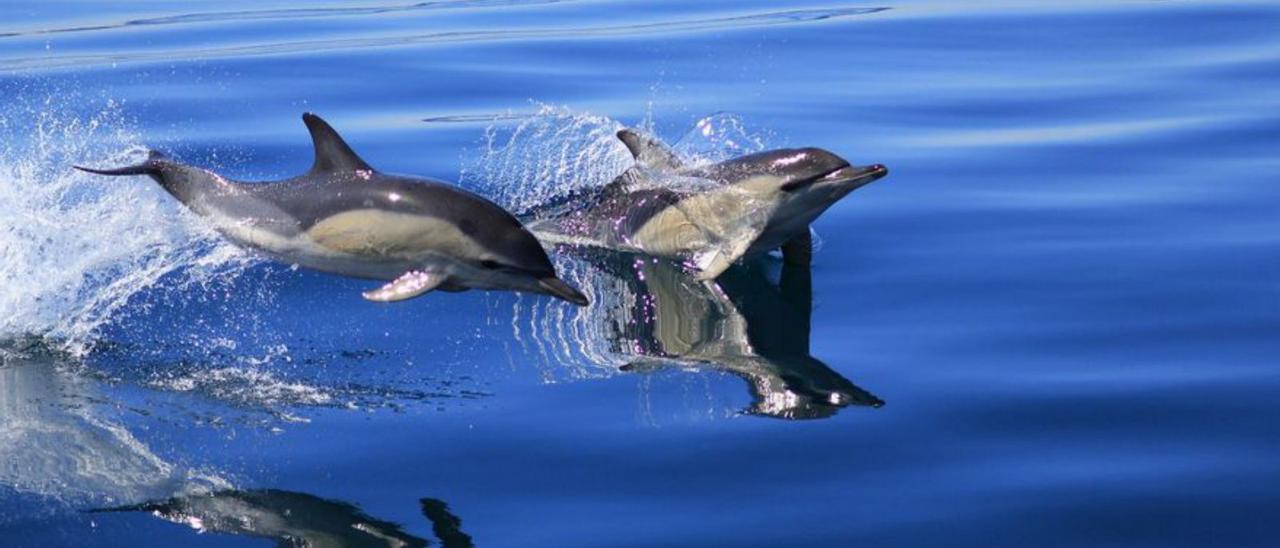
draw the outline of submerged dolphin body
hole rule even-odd
[[[530,228],[545,241],[561,241],[631,251],[678,260],[696,269],[700,279],[715,279],[739,259],[781,248],[786,262],[805,265],[811,262],[812,242],[808,226],[825,210],[851,192],[888,174],[884,165],[855,167],[841,157],[819,148],[777,149],[743,156],[710,165],[687,167],[675,152],[658,141],[626,128],[616,134],[636,159],[636,164],[603,188],[585,194],[574,194],[525,213]],[[704,183],[690,188],[675,188],[664,183],[675,178],[695,179]]]
[[[482,197],[440,181],[380,173],[356,155],[331,126],[311,112],[302,116],[314,142],[315,164],[306,174],[272,183],[235,182],[206,170],[181,164],[153,152],[143,164],[115,169],[76,168],[101,175],[148,175],[192,211],[209,220],[217,230],[237,244],[263,252],[280,261],[327,272],[368,279],[392,280],[382,288],[362,294],[367,299],[384,303],[412,298],[433,290],[502,289],[548,294],[582,306],[588,303],[585,295],[559,279],[539,241],[511,214]]]

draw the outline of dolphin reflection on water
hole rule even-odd
[[[430,546],[433,542],[405,533],[399,525],[369,517],[354,505],[299,493],[271,489],[236,490],[214,470],[195,470],[171,462],[130,431],[130,423],[116,414],[129,405],[112,399],[95,377],[72,360],[25,341],[0,341],[0,496],[11,492],[32,502],[0,511],[0,523],[85,508],[111,506],[89,511],[95,513],[138,511],[205,531],[245,535],[276,540],[280,547],[405,547]],[[423,498],[420,509],[444,547],[472,547],[471,538],[460,529],[461,522],[440,499]]]
[[[675,263],[650,257],[578,248],[593,268],[580,275],[591,283],[598,300],[579,317],[592,325],[579,341],[585,353],[600,361],[624,362],[623,372],[648,372],[670,367],[718,370],[746,379],[753,401],[745,413],[785,419],[810,419],[830,417],[846,406],[882,407],[883,401],[859,387],[810,354],[810,337],[812,290],[809,266],[782,263],[779,283],[773,284],[761,260],[729,268],[716,282],[697,282]],[[602,351],[588,348],[596,337],[605,339],[608,348]]]
[[[370,517],[354,504],[321,498],[310,494],[273,489],[227,490],[179,497],[133,505],[92,510],[96,513],[146,512],[165,520],[189,526],[200,533],[214,532],[274,540],[282,548],[298,547],[315,548],[415,548],[433,545],[428,540],[406,533],[399,524]],[[432,523],[433,532],[444,548],[468,548],[473,546],[471,537],[460,530],[461,520],[452,514],[445,503],[437,499],[425,498],[420,501],[422,514]]]
[[[99,382],[77,370],[75,365],[41,350],[19,349],[14,352],[12,341],[0,342],[0,489],[40,498],[43,511],[54,511],[57,507],[139,500],[194,490],[225,488],[231,485],[214,473],[190,469],[170,462],[133,434],[118,414],[118,402],[111,401],[104,395]]]

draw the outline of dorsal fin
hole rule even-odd
[[[639,165],[647,168],[668,171],[673,171],[683,168],[683,163],[675,152],[666,145],[656,139],[641,134],[630,128],[626,128],[617,132],[617,136],[629,150]]]
[[[337,171],[374,170],[356,154],[330,125],[318,116],[309,112],[303,114],[303,120],[309,131],[313,141],[315,158],[311,172],[332,172]]]

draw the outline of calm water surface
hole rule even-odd
[[[1280,536],[1280,290],[1280,3],[1243,1],[735,2],[472,0],[429,2],[9,2],[0,7],[0,540],[4,546],[261,546],[292,539],[323,545],[566,546],[1272,546]],[[559,249],[557,263],[593,296],[589,309],[511,293],[437,294],[395,306],[372,306],[358,295],[371,284],[268,264],[229,247],[147,180],[95,178],[68,170],[69,163],[121,164],[152,146],[239,178],[276,178],[304,171],[312,159],[300,112],[325,115],[375,167],[454,180],[516,209],[564,189],[608,183],[630,160],[610,135],[624,125],[642,125],[692,156],[713,157],[782,146],[822,146],[861,164],[886,163],[892,175],[844,199],[813,226],[823,243],[810,270],[767,259],[732,270],[715,289],[692,283],[676,268],[642,258]]]

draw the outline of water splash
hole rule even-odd
[[[770,144],[776,142],[776,136],[770,131],[749,129],[741,116],[725,112],[717,112],[698,120],[688,132],[675,142],[672,148],[692,165],[700,165],[723,161],[733,157],[759,152],[770,148]]]
[[[575,193],[604,187],[634,164],[632,157],[615,133],[627,125],[606,117],[540,104],[538,113],[510,125],[493,125],[486,129],[484,142],[473,158],[464,160],[463,183],[484,193],[508,209],[522,212]],[[591,306],[572,309],[535,299],[516,299],[511,329],[521,352],[539,362],[547,380],[594,377],[612,374],[644,353],[617,336],[634,328],[629,322],[645,322],[653,319],[607,313],[618,310],[646,310],[645,303],[633,302],[639,297],[614,276],[605,275],[593,263],[572,258],[572,253],[552,253],[560,276],[589,295]],[[688,165],[695,166],[767,149],[773,134],[750,130],[738,115],[721,112],[702,118],[672,146]],[[636,183],[691,189],[707,185],[707,180],[666,176]]]
[[[33,336],[75,356],[85,356],[95,345],[97,332],[123,312],[134,297],[166,280],[181,284],[206,284],[242,269],[252,261],[185,212],[156,186],[132,180],[109,180],[72,170],[70,164],[121,165],[140,161],[146,150],[116,101],[104,100],[96,112],[85,114],[71,107],[74,101],[54,93],[35,100],[18,96],[0,111],[0,299],[0,341]]]
[[[512,212],[525,212],[574,192],[603,187],[628,168],[634,160],[615,134],[626,125],[607,117],[574,111],[566,107],[537,104],[537,113],[521,119],[514,125],[492,125],[486,128],[481,147],[464,160],[460,183],[481,192]],[[589,321],[583,310],[565,311],[563,307],[533,299],[519,298],[515,301],[511,326],[520,355],[531,356],[541,370],[544,381],[552,382],[565,377],[578,378],[598,376],[617,368],[590,341],[603,341],[597,322]],[[555,253],[552,257],[562,278],[587,291],[593,308],[605,306],[613,294],[590,285],[590,266]]]
[[[494,124],[487,127],[479,149],[464,157],[460,181],[463,186],[476,189],[509,210],[521,213],[573,192],[603,187],[634,164],[634,159],[615,134],[628,125],[616,120],[587,112],[578,112],[566,107],[535,103],[536,113],[512,118],[517,124]],[[694,166],[717,162],[728,158],[765,150],[775,138],[771,132],[750,130],[740,116],[725,112],[718,112],[698,120],[688,132],[673,143],[672,147],[688,165]],[[662,184],[701,184],[697,180],[668,178]],[[652,119],[645,119],[638,124],[640,129],[652,132]]]
[[[631,156],[615,135],[624,125],[604,116],[575,112],[565,107],[537,104],[537,114],[523,119],[513,127],[506,125],[491,125],[486,129],[480,150],[472,157],[464,159],[460,179],[464,187],[474,188],[510,211],[526,211],[572,191],[602,187],[632,164]]]

